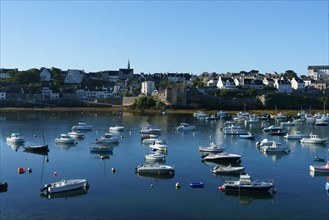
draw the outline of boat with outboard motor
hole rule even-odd
[[[220,153],[204,155],[201,157],[206,161],[210,161],[227,162],[235,162],[239,163],[242,156],[242,155],[237,154],[233,154],[225,152],[221,152],[223,153]]]
[[[244,172],[245,168],[242,166],[231,166],[231,164],[227,166],[220,166],[218,165],[212,168],[211,171],[214,174],[221,174],[225,175],[226,173],[226,175],[233,174],[240,174]]]
[[[85,179],[63,179],[63,180],[56,182],[48,184],[45,184],[43,188],[40,190],[45,194],[49,194],[56,193],[73,190],[84,188],[88,187],[88,181]]]
[[[199,151],[203,153],[220,153],[224,151],[225,149],[224,147],[220,147],[218,146],[213,142],[211,142],[209,146],[199,146]]]
[[[163,174],[171,174],[171,175],[175,173],[174,167],[172,166],[160,164],[142,164],[136,167],[136,172],[139,173],[156,174],[158,175]]]

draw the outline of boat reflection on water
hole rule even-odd
[[[250,192],[238,192],[226,191],[225,194],[225,198],[226,196],[230,197],[234,197],[239,198],[239,203],[242,205],[249,205],[254,201],[260,200],[259,201],[263,200],[267,200],[272,202],[273,204],[274,200],[274,194],[268,192],[264,193]]]
[[[142,179],[150,180],[161,179],[172,179],[175,175],[174,173],[170,174],[169,173],[158,175],[159,174],[145,173],[136,173],[136,175]]]
[[[55,145],[62,149],[63,150],[71,150],[75,148],[76,146],[76,144],[74,143],[56,143]]]
[[[22,143],[9,143],[11,144],[7,143],[7,146],[8,144],[11,148],[13,150],[17,152],[19,148],[24,146],[24,144]]]
[[[86,188],[82,188],[74,190],[63,192],[56,193],[50,194],[41,193],[40,196],[40,197],[44,198],[51,199],[61,198],[66,200],[70,198],[76,197],[84,195],[88,193],[89,186]]]
[[[284,152],[261,152],[261,154],[267,157],[271,157],[273,162],[274,161],[275,161],[280,159],[285,156],[286,156],[290,153]]]
[[[37,155],[48,156],[48,151],[33,151],[25,150],[22,152],[27,153],[36,154]]]

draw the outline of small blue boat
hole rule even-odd
[[[204,183],[202,182],[192,182],[191,184],[190,182],[190,187],[195,188],[203,188],[204,187]]]
[[[111,147],[106,147],[100,146],[102,147],[94,147],[90,148],[90,152],[93,153],[111,153],[113,152],[113,148]]]

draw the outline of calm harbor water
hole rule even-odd
[[[314,176],[309,170],[309,164],[323,165],[323,162],[313,162],[312,157],[317,156],[328,159],[328,145],[301,144],[297,141],[266,135],[260,131],[261,125],[247,125],[241,124],[256,135],[256,140],[242,140],[235,136],[226,136],[220,131],[223,126],[222,121],[207,121],[194,118],[191,114],[132,113],[126,112],[118,113],[92,112],[94,113],[58,112],[52,113],[42,112],[45,139],[50,149],[48,156],[24,152],[24,148],[11,146],[6,143],[6,139],[12,132],[18,132],[25,137],[25,145],[43,144],[39,112],[13,112],[9,113],[1,113],[0,164],[0,181],[9,183],[8,191],[0,193],[0,219],[156,219],[319,219],[329,219],[329,197],[324,188],[328,177],[324,175]],[[238,153],[243,155],[241,164],[254,179],[274,179],[277,191],[274,196],[251,194],[246,195],[226,194],[217,188],[226,180],[238,177],[214,175],[210,171],[216,164],[202,162],[201,156],[198,150],[199,145],[207,145],[212,141],[226,148],[228,153]],[[165,164],[174,165],[176,172],[173,178],[164,178],[136,175],[135,167],[144,162],[144,155],[149,152],[149,148],[141,143],[139,130],[148,123],[162,129],[162,136],[166,138],[168,146],[167,158]],[[58,181],[64,178],[87,178],[90,185],[88,191],[81,190],[53,196],[49,198],[40,196],[40,188],[46,183]],[[125,127],[124,131],[116,134],[120,139],[120,143],[114,147],[113,152],[108,159],[101,160],[98,154],[90,154],[89,148],[95,146],[94,141],[108,130],[109,126],[121,125]],[[73,146],[59,146],[54,143],[54,139],[62,133],[68,133],[77,122],[84,122],[94,125],[92,132],[86,132],[86,137]],[[288,145],[291,150],[289,154],[263,155],[255,146],[255,142],[265,138],[276,140]],[[310,125],[302,124],[287,129],[301,131],[307,133],[313,132],[322,137],[329,137],[329,127],[314,127]],[[174,130],[182,121],[197,126],[197,132],[175,132]],[[190,188],[188,183],[199,181],[206,183],[204,188]],[[32,168],[32,173],[18,174],[17,167]],[[181,188],[175,189],[176,182],[180,182]],[[116,169],[115,173],[111,172],[112,168]]]

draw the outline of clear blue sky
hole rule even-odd
[[[307,73],[307,65],[329,65],[329,5],[328,0],[292,1],[268,0],[250,1],[110,1],[12,1],[1,0],[1,68],[17,68],[21,70],[44,67],[57,67],[63,69],[82,69],[86,71],[116,70],[127,67],[128,58],[135,73],[174,72],[187,72],[198,74],[209,71],[220,73],[258,70],[263,73],[272,71],[283,72],[287,70],[293,70],[301,75]]]

